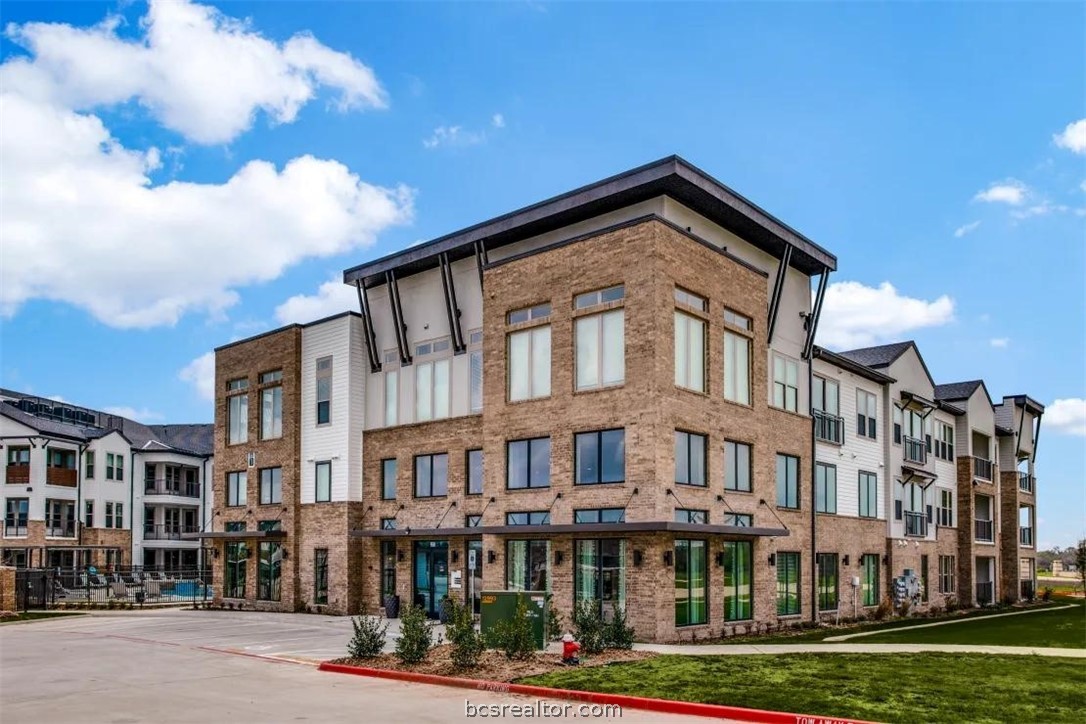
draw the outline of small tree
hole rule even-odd
[[[426,618],[424,610],[418,606],[411,606],[401,615],[401,622],[400,635],[395,648],[395,653],[401,662],[408,665],[417,664],[424,660],[433,644],[433,626]]]
[[[600,653],[605,647],[604,625],[599,614],[598,602],[594,600],[581,600],[576,603],[573,613],[574,636],[581,645],[581,651],[587,655]]]
[[[562,616],[558,611],[554,603],[554,599],[553,594],[547,594],[547,603],[548,607],[547,622],[546,626],[547,630],[546,634],[548,639],[552,641],[557,641],[563,636],[564,632],[562,628]]]
[[[1086,538],[1079,540],[1075,549],[1075,563],[1084,591],[1086,591]]]
[[[604,625],[604,636],[606,648],[625,649],[632,649],[634,641],[634,630],[628,623],[624,608],[615,607],[612,620]]]
[[[498,621],[494,628],[489,642],[491,646],[503,650],[508,659],[523,660],[530,659],[534,654],[536,647],[526,601],[524,597],[520,595],[513,617]]]
[[[386,638],[387,624],[381,624],[376,617],[360,616],[352,619],[354,634],[347,647],[348,653],[351,657],[363,659],[375,658],[382,653]]]
[[[451,647],[451,659],[457,668],[471,668],[477,665],[480,657],[485,648],[482,635],[475,629],[473,613],[470,608],[450,598],[446,604],[446,634]]]

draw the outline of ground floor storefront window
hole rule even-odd
[[[817,588],[818,596],[818,610],[823,611],[832,611],[838,609],[838,555],[833,553],[820,553],[817,557],[818,584]]]
[[[327,604],[328,600],[328,549],[324,548],[319,548],[314,550],[314,604]]]
[[[725,620],[732,621],[748,620],[752,618],[752,544],[748,541],[725,541],[723,553],[724,581],[724,604]]]
[[[382,570],[381,585],[381,606],[385,605],[388,598],[396,595],[396,574],[397,552],[395,541],[382,541],[380,545],[381,551]]]
[[[876,606],[879,602],[879,557],[875,554],[864,554],[861,559],[862,576],[861,580],[862,600],[862,606]]]
[[[281,600],[281,570],[282,544],[275,542],[260,542],[258,550],[258,587],[257,596],[258,600],[277,601]]]
[[[223,594],[225,598],[244,598],[246,585],[246,567],[248,556],[247,544],[243,542],[228,542],[225,547],[225,585]]]
[[[675,626],[687,626],[707,623],[708,611],[706,541],[678,539],[674,543],[675,589]]]
[[[549,564],[549,542],[545,540],[509,540],[506,547],[506,590],[550,591]]]
[[[576,540],[575,545],[575,597],[578,604],[583,601],[593,601],[597,603],[600,616],[606,621],[612,620],[615,610],[625,611],[625,541],[621,539],[597,539],[595,540]]]
[[[796,552],[778,552],[776,556],[777,588],[777,612],[779,616],[790,615],[797,615],[801,613],[800,594],[800,554]]]

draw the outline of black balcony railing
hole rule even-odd
[[[927,449],[924,440],[905,436],[903,440],[904,460],[908,462],[923,465],[927,463]]]
[[[27,523],[15,523],[5,522],[4,529],[4,537],[27,537]]]
[[[993,467],[992,461],[981,458],[975,457],[973,459],[973,470],[975,478],[992,481]]]
[[[1019,532],[1020,544],[1023,546],[1033,546],[1033,530],[1029,526],[1024,528],[1020,528]]]
[[[149,540],[182,540],[182,533],[195,533],[199,532],[199,527],[195,525],[169,524],[146,524],[144,527],[144,539]]]
[[[46,537],[57,537],[74,538],[76,529],[74,521],[67,521],[58,523],[47,523],[46,528]]]
[[[843,444],[844,440],[844,421],[842,417],[830,414],[821,410],[813,410],[814,428],[814,432],[816,439],[837,444]]]
[[[973,521],[975,522],[975,537],[976,541],[993,542],[993,521],[989,520],[978,520]]]
[[[906,511],[904,515],[905,523],[905,532],[906,536],[919,537],[926,537],[927,533],[927,521],[925,516],[921,513],[912,512]]]
[[[1019,489],[1024,492],[1030,493],[1034,493],[1035,487],[1035,477],[1027,473],[1021,472],[1019,474]]]
[[[990,605],[994,600],[994,584],[990,581],[985,582],[978,582],[976,585],[976,602],[979,606]]]
[[[145,479],[145,495],[163,495],[195,498],[200,499],[200,484],[196,482],[184,482],[175,480],[159,479]]]

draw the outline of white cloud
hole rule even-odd
[[[130,419],[145,423],[155,422],[164,419],[163,415],[145,408],[141,408],[137,409],[129,406],[109,406],[104,408],[104,411],[110,414],[117,415]]]
[[[1042,425],[1047,428],[1051,428],[1060,433],[1079,436],[1086,436],[1086,399],[1080,398],[1056,399],[1051,405],[1047,406],[1042,419]]]
[[[57,402],[66,403],[70,402],[67,399],[60,395],[47,395],[46,398]]]
[[[1013,218],[1021,220],[1035,216],[1041,216],[1053,213],[1064,213],[1070,210],[1068,206],[1059,204],[1054,204],[1048,200],[1044,200],[1025,209],[1010,211]]]
[[[990,346],[993,348],[998,348],[1000,349],[1008,347],[1010,343],[1010,339],[1006,337],[1000,338],[991,338],[989,341]]]
[[[1028,196],[1029,191],[1027,186],[1023,183],[1014,179],[1009,179],[1003,182],[994,183],[986,190],[979,192],[974,196],[973,200],[992,203],[1004,203],[1015,206],[1022,204]]]
[[[505,120],[503,114],[497,113],[492,116],[492,126],[499,129],[505,127]]]
[[[976,230],[981,225],[981,221],[977,221],[971,222],[957,228],[954,232],[954,238],[960,238]]]
[[[444,146],[449,147],[462,147],[482,144],[486,139],[485,133],[468,131],[458,126],[440,126],[435,128],[431,136],[422,141],[423,146],[428,149],[433,149]]]
[[[208,400],[214,400],[215,392],[215,357],[214,352],[208,352],[193,360],[177,373],[179,379],[192,385],[201,399]]]
[[[300,294],[291,297],[277,307],[275,311],[275,317],[282,324],[309,322],[349,310],[357,310],[358,306],[357,291],[354,287],[343,283],[341,279],[334,279],[322,284],[315,295]]]
[[[302,155],[280,167],[258,160],[248,162],[222,184],[173,181],[155,186],[148,175],[162,163],[158,149],[132,150],[113,137],[100,118],[62,105],[79,87],[59,88],[37,65],[38,60],[13,59],[0,66],[0,110],[4,127],[0,139],[0,234],[5,262],[0,266],[0,314],[11,316],[29,299],[62,301],[84,308],[105,325],[126,328],[172,324],[190,310],[219,316],[238,299],[237,287],[273,280],[302,259],[332,255],[370,245],[382,230],[411,219],[413,194],[407,187],[385,188],[369,184],[341,163]],[[34,44],[50,48],[49,69],[66,53],[82,53],[87,46],[107,56],[97,64],[72,72],[76,78],[93,72],[87,82],[96,105],[129,97],[92,90],[110,85],[109,76],[128,74],[124,61],[111,62],[110,55],[152,52],[91,31],[39,24],[19,27],[15,33],[36,38],[67,34],[74,48],[56,49],[53,41]],[[151,47],[190,41],[191,27],[183,27],[171,38],[156,18],[183,10],[218,24],[215,57],[222,59],[235,44],[240,56],[222,65],[251,62],[245,48],[273,46],[210,9],[175,3],[152,4]],[[350,76],[349,69],[309,36],[296,36],[280,53],[322,62],[318,75],[323,79]],[[204,98],[197,89],[163,80],[177,102],[194,104],[193,118],[233,113],[237,109],[216,107],[221,89],[212,82]],[[198,62],[190,72],[203,73]],[[192,65],[178,61],[178,69]]]
[[[250,128],[257,112],[262,110],[273,123],[291,123],[322,86],[340,92],[334,103],[339,109],[386,107],[386,95],[372,70],[351,56],[324,46],[308,33],[298,33],[281,45],[262,36],[246,22],[225,16],[215,8],[182,0],[151,0],[138,37],[129,40],[118,35],[121,19],[113,16],[88,29],[57,23],[9,24],[6,37],[30,51],[32,58],[14,58],[3,65],[0,84],[5,90],[45,104],[83,111],[136,100],[163,125],[198,143],[226,143]]]
[[[1071,151],[1077,154],[1086,154],[1086,119],[1082,119],[1071,123],[1060,133],[1054,134],[1053,139],[1056,145]]]
[[[954,301],[948,296],[944,295],[930,302],[901,295],[888,281],[875,288],[853,281],[831,283],[827,289],[817,335],[819,343],[831,348],[840,349],[856,348],[901,339],[903,335],[918,329],[944,325],[954,319]]]

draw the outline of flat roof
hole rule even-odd
[[[824,268],[836,270],[836,257],[808,238],[680,157],[673,155],[409,248],[344,270],[344,283],[352,284],[360,279],[368,289],[384,284],[386,271],[396,271],[399,277],[409,276],[438,266],[440,253],[454,261],[474,255],[474,244],[482,240],[490,250],[579,222],[659,196],[671,197],[759,248],[780,259],[787,245],[794,247],[790,265],[809,275],[819,274]]]

